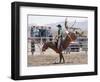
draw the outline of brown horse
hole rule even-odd
[[[64,40],[63,39],[61,46],[62,44],[62,48],[58,49],[57,47],[57,43],[49,42],[44,43],[43,48],[42,46],[42,51],[46,51],[46,49],[51,48],[52,49],[57,53],[59,53],[59,57],[60,59],[59,63],[61,63],[62,59],[64,64],[65,62],[62,52],[64,50],[68,47],[71,42],[76,40],[76,34],[71,32],[70,31],[67,35],[66,33],[66,36]]]

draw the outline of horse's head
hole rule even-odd
[[[75,41],[77,37],[75,33],[71,32],[68,33],[68,38],[69,38],[71,42]]]
[[[46,50],[48,48],[47,43],[44,43],[43,47],[42,48],[42,52]]]

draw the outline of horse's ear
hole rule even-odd
[[[77,31],[73,32],[76,34],[77,34]]]
[[[46,42],[43,43],[46,44]]]
[[[75,31],[73,33],[77,34],[79,32]]]

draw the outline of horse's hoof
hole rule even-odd
[[[56,62],[52,63],[55,64],[56,64]]]
[[[53,64],[60,64],[58,62],[54,62]]]
[[[61,64],[61,62],[58,63]]]

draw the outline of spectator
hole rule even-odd
[[[32,55],[34,55],[35,49],[35,45],[34,40],[31,40],[31,51]]]
[[[32,38],[33,37],[35,36],[35,26],[32,26],[31,29],[31,34],[30,32]]]
[[[35,32],[35,37],[39,37],[39,28],[37,26]]]
[[[52,36],[51,29],[51,27],[48,27],[47,34],[48,37]]]
[[[50,37],[50,39],[48,40],[52,41],[52,39],[53,35],[52,37],[51,27],[48,27],[47,33],[47,37]]]

